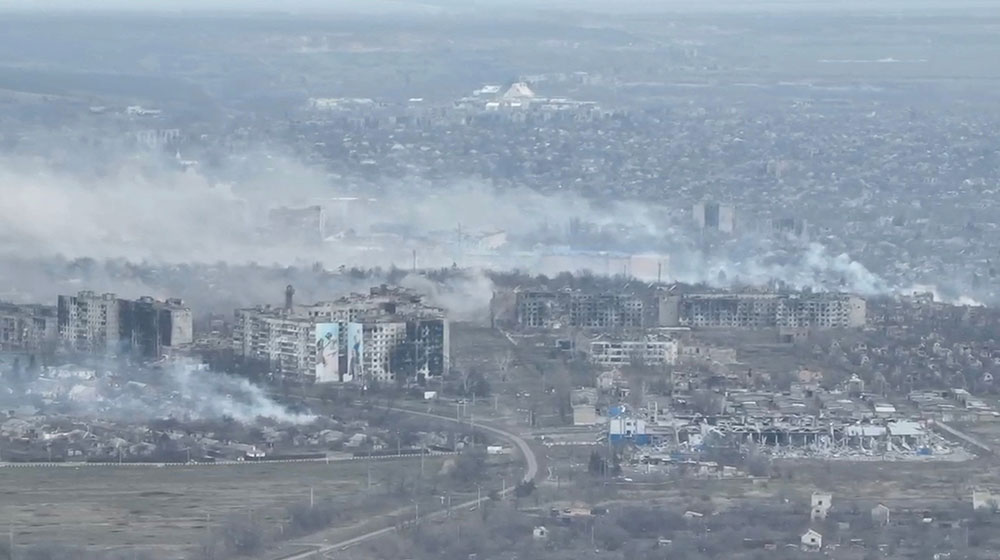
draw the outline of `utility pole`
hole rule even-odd
[[[415,525],[419,524],[419,501],[415,501],[415,519],[414,521]]]
[[[310,503],[310,509],[314,509],[314,488],[310,487],[309,501]]]
[[[425,447],[421,447],[420,464],[420,475],[421,479],[424,477],[424,473],[425,455],[426,448]]]

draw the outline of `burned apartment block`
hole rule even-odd
[[[305,377],[319,383],[421,383],[429,379],[438,379],[448,374],[449,324],[443,310],[424,304],[419,295],[403,289],[381,286],[372,289],[368,294],[353,294],[336,300],[306,305],[295,305],[289,296],[283,308],[267,306],[237,310],[232,347],[238,357],[266,364],[273,372],[288,376]]]
[[[193,338],[193,320],[191,310],[178,299],[169,299],[164,302],[147,296],[136,300],[119,299],[111,293],[100,294],[84,291],[74,296],[59,296],[57,305],[58,335],[64,349],[70,351],[93,354],[124,355],[129,354],[149,359],[159,359],[167,350],[191,344]]]
[[[0,352],[30,353],[40,351],[55,343],[58,333],[57,308],[52,306],[40,305],[23,305],[0,302]]]
[[[600,292],[596,293],[568,290],[518,290],[495,293],[491,305],[491,312],[494,322],[503,325],[531,329],[556,329],[565,328],[598,329],[641,328],[655,325],[655,306],[650,306],[644,297],[635,294]]]
[[[835,293],[713,293],[709,294],[688,294],[662,296],[659,302],[659,326],[671,327],[682,326],[700,328],[812,328],[820,329],[865,327],[866,321],[866,301],[856,295]]]

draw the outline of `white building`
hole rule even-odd
[[[321,381],[330,382],[394,382],[401,373],[408,379],[438,378],[447,375],[450,351],[450,333],[449,324],[442,310],[424,305],[418,296],[409,291],[380,287],[363,296],[356,294],[336,300],[309,305],[295,305],[289,298],[284,308],[261,307],[237,310],[233,334],[233,348],[237,357],[267,363],[276,374],[320,377],[316,367],[319,355],[323,356]]]
[[[116,353],[120,344],[119,313],[118,298],[112,293],[98,294],[88,291],[83,291],[74,296],[58,296],[58,321],[59,335],[68,349],[87,353]]]
[[[801,544],[804,549],[809,550],[819,550],[822,546],[822,535],[813,529],[811,529],[801,536]]]
[[[611,339],[604,338],[591,341],[589,351],[590,360],[594,363],[604,366],[621,366],[633,364],[640,364],[648,366],[663,366],[676,364],[679,352],[679,346],[677,341],[667,337],[650,336],[643,339],[633,340]]]

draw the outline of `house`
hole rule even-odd
[[[871,518],[873,523],[877,526],[886,526],[889,524],[890,514],[890,509],[883,504],[880,503],[871,509]]]
[[[801,544],[803,549],[810,550],[819,550],[822,546],[822,535],[813,529],[811,529],[801,536]]]
[[[546,539],[548,536],[548,529],[543,526],[535,526],[533,530],[533,539]]]

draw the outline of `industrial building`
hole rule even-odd
[[[294,305],[290,286],[284,308],[266,306],[237,310],[233,338],[234,353],[240,358],[265,363],[275,372],[283,375],[307,377],[318,383],[336,382],[361,384],[414,381],[419,382],[448,375],[449,323],[441,309],[425,305],[419,295],[406,290],[381,286],[364,295],[354,294],[336,300],[306,305]]]
[[[168,349],[191,344],[193,337],[193,322],[191,310],[178,299],[169,299],[165,302],[146,297],[135,300],[119,299],[112,293],[98,294],[88,291],[83,291],[74,296],[62,295],[58,297],[57,313],[58,335],[64,349],[77,352],[109,355],[132,354],[156,360]]]
[[[41,350],[48,344],[56,340],[58,332],[58,324],[56,307],[41,305],[22,305],[0,302],[0,352],[33,352]]]
[[[866,325],[866,304],[863,298],[850,294],[830,293],[779,294],[775,293],[720,293],[716,294],[693,294],[673,295],[661,297],[659,303],[659,321],[661,326],[683,326],[703,328],[860,328]]]

